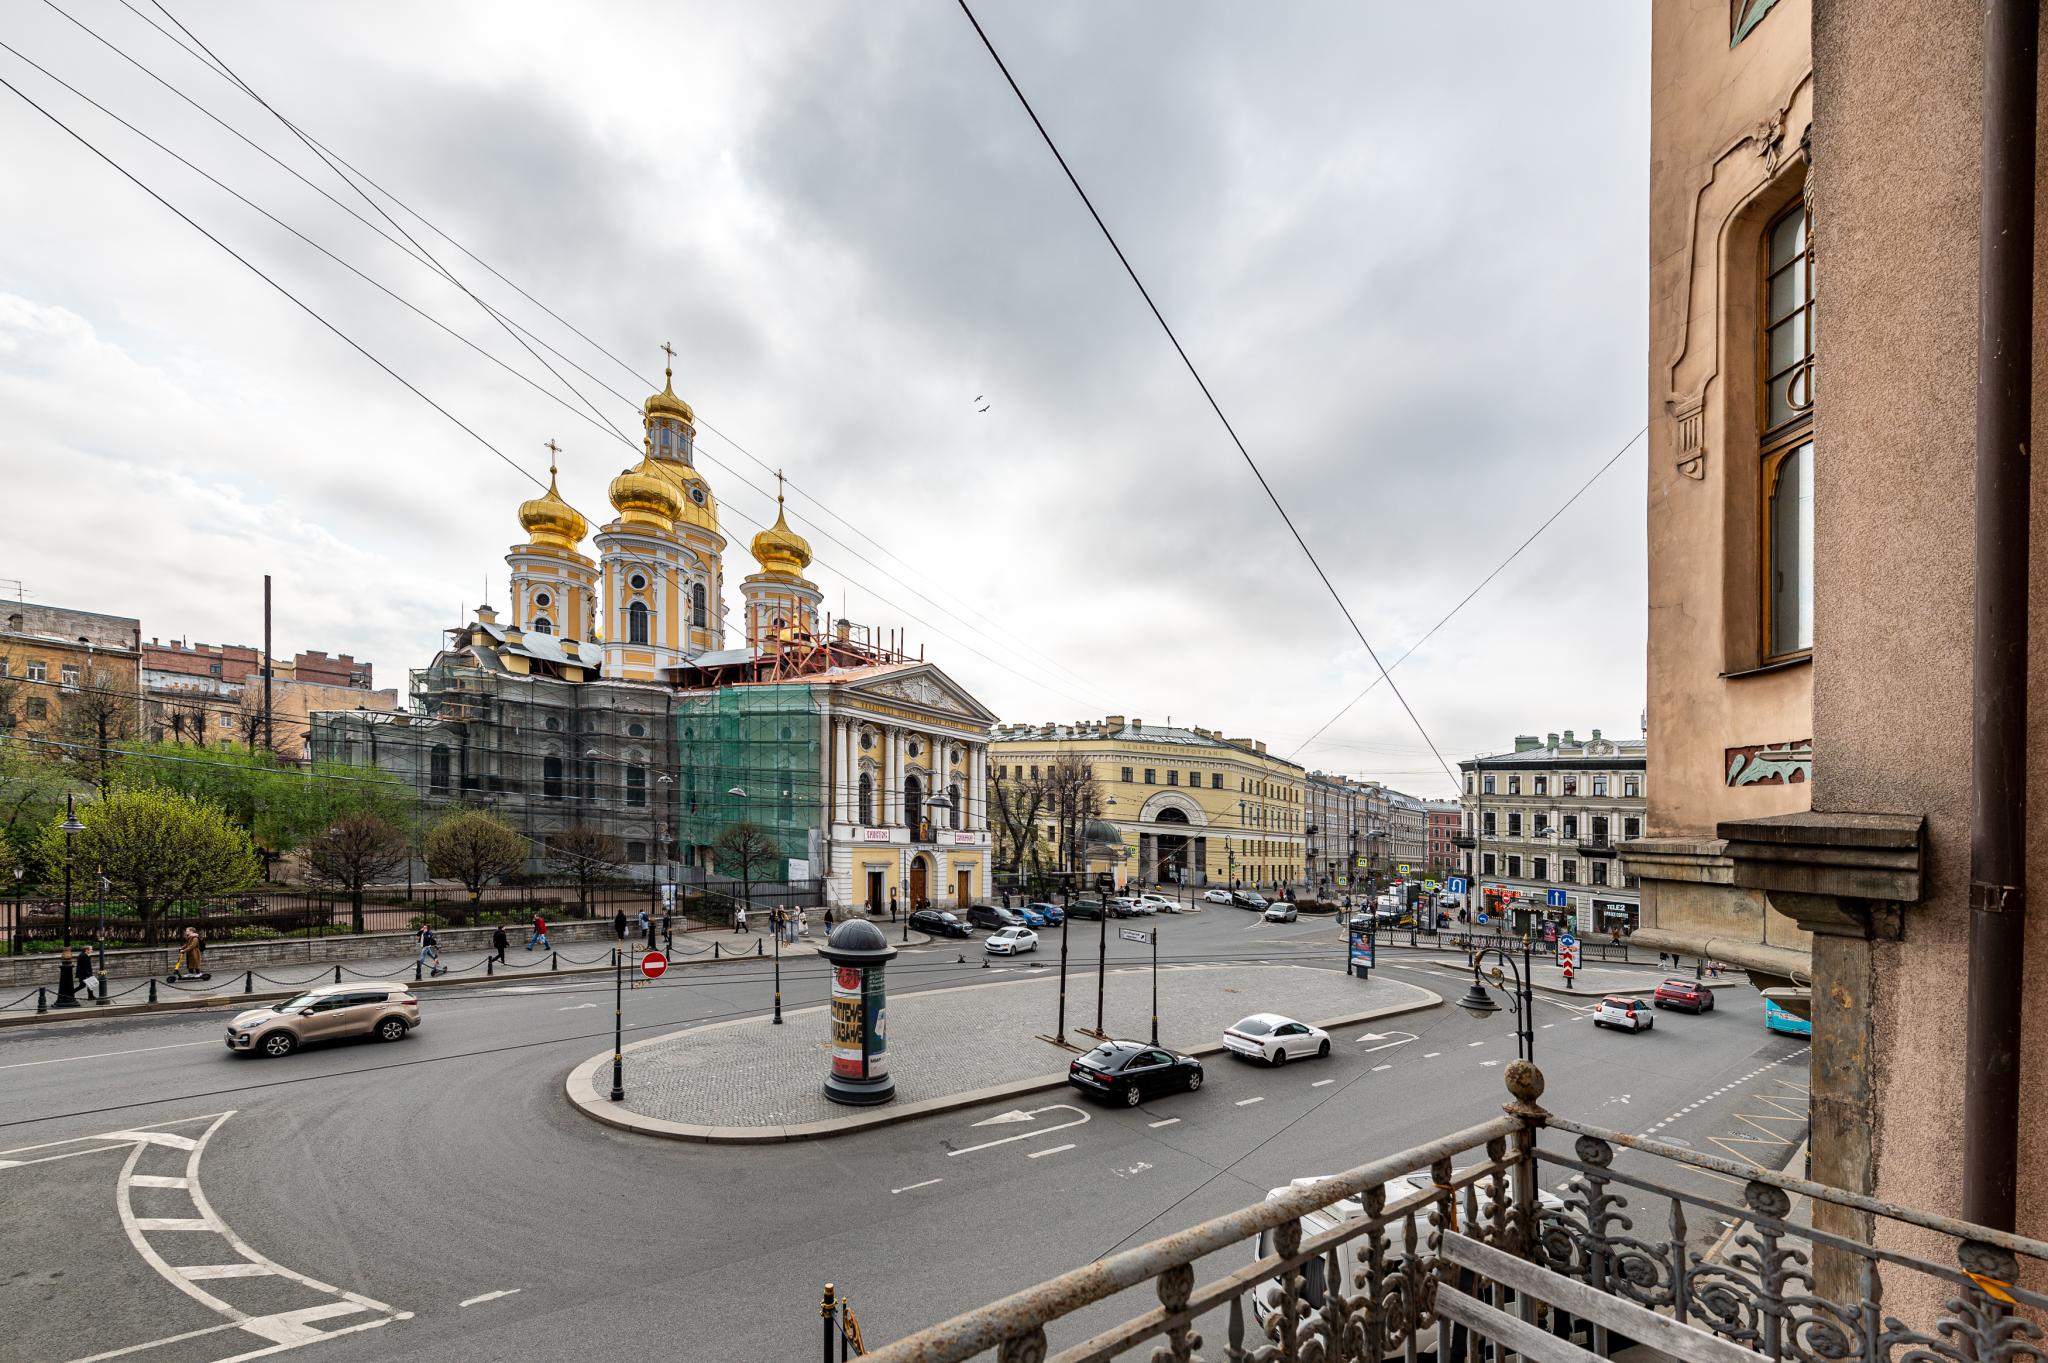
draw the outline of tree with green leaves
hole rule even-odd
[[[625,850],[620,838],[588,825],[578,824],[545,839],[544,858],[549,867],[572,878],[577,888],[579,917],[587,915],[590,891],[598,884],[618,874],[625,864]]]
[[[479,900],[483,889],[491,882],[520,869],[527,857],[527,841],[503,819],[487,811],[468,809],[449,812],[428,829],[423,848],[429,871],[436,876],[458,880],[468,890],[472,904]]]
[[[766,829],[750,821],[740,820],[721,830],[710,845],[715,867],[728,877],[735,874],[743,881],[743,900],[751,908],[751,885],[760,872],[773,867],[782,857],[781,845]]]
[[[41,883],[48,867],[42,855],[41,841],[46,824],[61,816],[66,788],[71,785],[64,766],[31,752],[25,740],[0,741],[0,840],[11,844],[17,864],[25,869],[25,883]]]
[[[388,875],[404,864],[411,852],[405,831],[374,810],[358,809],[342,812],[306,846],[309,873],[315,880],[337,886],[350,895],[352,931],[359,934],[365,931],[364,894],[367,884]]]
[[[83,831],[75,835],[72,864],[88,873],[95,869],[107,878],[115,894],[128,902],[143,925],[146,939],[155,940],[155,923],[162,912],[182,902],[235,893],[255,883],[259,868],[249,835],[217,804],[160,788],[115,788],[98,801],[77,808]],[[61,867],[66,851],[61,821],[52,821],[45,830],[43,844],[48,862]]]

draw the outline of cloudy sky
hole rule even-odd
[[[276,577],[278,648],[354,652],[397,686],[487,589],[501,605],[515,510],[560,440],[563,492],[597,525],[665,340],[701,422],[700,462],[723,502],[735,583],[782,466],[833,612],[895,626],[1007,720],[1125,715],[1221,728],[1293,752],[1377,672],[1173,352],[954,3],[263,5],[164,1],[265,102],[444,231],[385,206],[463,284],[562,353],[556,380],[263,107],[160,30],[178,31],[148,0],[22,0],[0,18],[0,74],[475,432],[470,435],[14,94],[0,90],[9,210],[0,216],[0,570],[35,600],[141,617],[146,637],[259,641],[261,574]],[[1644,424],[1647,6],[1162,4],[977,0],[976,11],[1373,646],[1392,664]],[[1393,675],[1448,760],[1552,728],[1639,733],[1645,621],[1640,445]],[[1450,790],[1415,725],[1381,685],[1298,758],[1432,795]],[[118,115],[443,325],[444,331],[120,125]]]

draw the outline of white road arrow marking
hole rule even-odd
[[[574,1011],[582,1009],[593,1009],[600,1006],[592,1001],[579,1004],[561,1007],[557,1011]]]
[[[1354,1039],[1360,1042],[1375,1041],[1382,1044],[1369,1046],[1365,1054],[1389,1049],[1418,1040],[1417,1034],[1402,1032],[1383,1033],[1368,1033]]]
[[[1023,1114],[1027,1120],[1039,1114],[1060,1110],[1075,1113],[1075,1120],[1069,1121],[1000,1138],[976,1145],[947,1151],[949,1157],[972,1152],[1015,1141],[1035,1138],[1059,1130],[1084,1124],[1091,1120],[1090,1114],[1068,1104],[1058,1103],[1029,1110]]]
[[[1023,1110],[1011,1110],[972,1124],[976,1128],[993,1125],[1033,1120],[1032,1114]]]

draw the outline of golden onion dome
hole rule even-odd
[[[532,544],[573,550],[586,534],[587,524],[584,517],[560,497],[556,482],[557,469],[551,464],[549,487],[543,496],[525,501],[518,507],[518,517]]]
[[[665,367],[665,385],[663,391],[647,398],[642,407],[647,417],[668,416],[677,418],[687,425],[694,425],[694,413],[690,405],[673,392],[673,373],[672,364]]]
[[[670,528],[681,512],[681,503],[672,484],[655,471],[650,455],[632,468],[623,471],[610,482],[608,494],[613,506],[627,522],[654,525],[665,530]]]
[[[751,552],[765,572],[799,577],[812,560],[811,549],[807,541],[788,527],[783,511],[783,498],[778,494],[778,515],[775,524],[757,534],[751,542]]]
[[[693,526],[715,535],[719,533],[716,502],[705,479],[694,467],[674,460],[652,458],[651,468],[666,481],[678,499],[679,510],[674,519],[680,525]]]

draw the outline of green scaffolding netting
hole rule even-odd
[[[679,764],[675,822],[684,845],[709,846],[723,829],[743,819],[758,825],[778,841],[785,859],[809,859],[821,843],[824,812],[822,724],[809,684],[774,684],[724,688],[680,702],[675,718]]]

